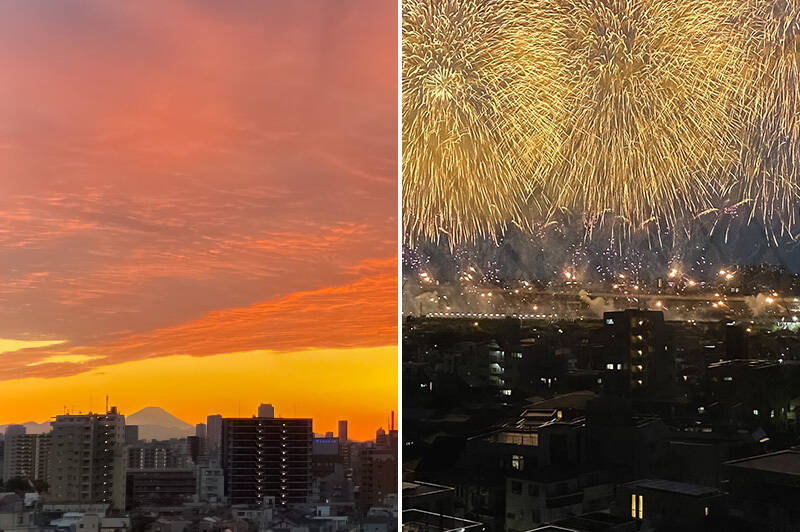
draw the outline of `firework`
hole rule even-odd
[[[547,46],[535,39],[531,29],[543,22],[537,2],[525,0],[405,0],[403,6],[403,218],[407,236],[411,242],[419,238],[436,240],[444,232],[452,243],[470,241],[479,236],[493,236],[510,222],[522,223],[523,204],[537,173],[551,165],[558,149],[559,136],[556,115],[563,102],[564,88],[560,84],[558,59]]]
[[[723,0],[692,0],[684,3],[670,0],[545,0],[558,37],[556,52],[565,66],[569,93],[564,115],[563,164],[553,167],[546,190],[554,197],[554,206],[582,213],[586,219],[599,220],[610,214],[634,230],[650,223],[673,225],[678,220],[713,206],[717,193],[717,180],[730,172],[736,161],[736,139],[730,109],[738,87],[740,58],[730,36],[732,29],[731,4]]]
[[[737,17],[737,37],[745,59],[742,71],[746,84],[743,91],[738,114],[743,123],[740,173],[733,188],[735,200],[750,202],[751,217],[759,217],[767,229],[779,226],[781,231],[790,229],[796,224],[798,195],[800,197],[800,2],[796,0],[745,0]]]

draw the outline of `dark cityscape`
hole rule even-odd
[[[402,459],[401,517],[404,532],[549,532],[800,531],[800,231],[800,1],[790,0],[402,0]]]
[[[654,308],[674,288],[641,287],[653,297],[636,298],[637,306],[606,311],[593,318],[589,300],[573,293],[568,311],[558,318],[549,310],[522,316],[493,313],[406,315],[403,328],[403,523],[408,530],[453,529],[521,531],[534,530],[605,531],[662,530],[800,530],[800,514],[794,505],[800,480],[800,445],[797,417],[800,400],[800,347],[791,274],[782,279],[769,278],[784,285],[779,299],[791,302],[782,309],[754,316],[744,306],[690,318],[666,319],[670,311]],[[724,290],[730,280],[723,279],[705,289]],[[763,287],[736,285],[747,294]]]
[[[207,422],[192,427],[157,407],[148,407],[130,416],[129,422],[113,405],[104,413],[63,413],[46,424],[7,425],[1,441],[3,490],[0,494],[0,528],[5,531],[34,532],[78,532],[85,529],[107,532],[243,532],[280,531],[333,532],[343,530],[387,532],[397,529],[398,436],[392,412],[388,427],[376,430],[374,441],[354,441],[348,437],[348,420],[338,421],[338,433],[314,434],[311,419],[276,417],[274,406],[262,403],[253,417],[207,416]]]

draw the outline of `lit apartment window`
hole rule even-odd
[[[709,507],[705,507],[704,509],[704,513],[706,517],[709,516]]]
[[[512,469],[520,471],[524,469],[524,456],[520,455],[512,455],[511,461],[511,465]]]
[[[637,503],[637,496],[635,493],[631,495],[631,517],[634,518],[643,519],[643,496],[638,494],[638,506]]]

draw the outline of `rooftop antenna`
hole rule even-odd
[[[109,397],[107,393],[106,395],[105,410],[106,414],[109,410]]]

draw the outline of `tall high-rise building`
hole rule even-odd
[[[125,433],[125,444],[130,445],[136,444],[139,440],[139,433],[138,429],[139,429],[138,425],[126,425],[124,429]]]
[[[210,456],[218,456],[221,448],[222,436],[222,415],[211,415],[207,417],[206,429],[207,437],[207,451]]]
[[[16,436],[26,434],[27,431],[25,425],[13,424],[6,427],[5,435],[6,439]]]
[[[225,418],[222,422],[222,463],[225,479],[225,492],[231,504],[260,504],[266,496],[273,496],[277,504],[284,507],[289,504],[307,502],[311,493],[311,469],[313,436],[312,419],[254,418]]]
[[[8,425],[6,429],[4,436],[3,463],[4,464],[2,481],[6,482],[11,478],[15,477],[18,470],[25,467],[24,462],[27,461],[25,457],[19,457],[20,454],[24,454],[22,445],[18,444],[15,440],[26,434],[26,428],[22,425]]]
[[[113,406],[106,414],[60,415],[52,423],[51,442],[48,460],[47,482],[52,500],[60,502],[86,502],[109,503],[113,509],[123,510],[125,506],[125,487],[126,455],[124,451],[124,417]]]
[[[4,461],[3,480],[5,482],[12,478],[24,478],[30,480],[46,480],[47,468],[47,456],[50,444],[50,434],[29,434],[13,431],[11,436],[6,436],[3,454]]]
[[[347,420],[338,420],[338,427],[339,453],[342,458],[342,463],[347,470],[349,475],[353,473],[350,469],[352,464],[351,459],[351,444],[348,438],[348,424]]]
[[[126,452],[128,470],[156,470],[179,469],[190,469],[195,466],[191,456],[192,451],[188,439],[174,439],[167,441],[160,441],[144,442],[133,445],[127,447]]]
[[[607,337],[608,347],[603,365],[606,373],[603,379],[605,386],[615,392],[624,393],[628,391],[647,387],[653,389],[670,378],[669,355],[667,351],[666,334],[663,313],[659,311],[650,311],[630,309],[604,313],[604,320]]]
[[[364,511],[373,506],[379,506],[385,504],[386,495],[397,494],[398,442],[398,435],[397,430],[391,429],[388,434],[383,429],[379,429],[376,434],[376,440],[374,445],[364,450],[361,457],[363,469],[359,494],[359,504]]]
[[[258,417],[263,418],[273,418],[275,417],[274,413],[274,409],[273,405],[269,404],[261,404],[258,408]]]
[[[208,442],[207,425],[203,423],[196,424],[195,436],[197,443],[197,447],[196,452],[197,456],[208,457]]]

